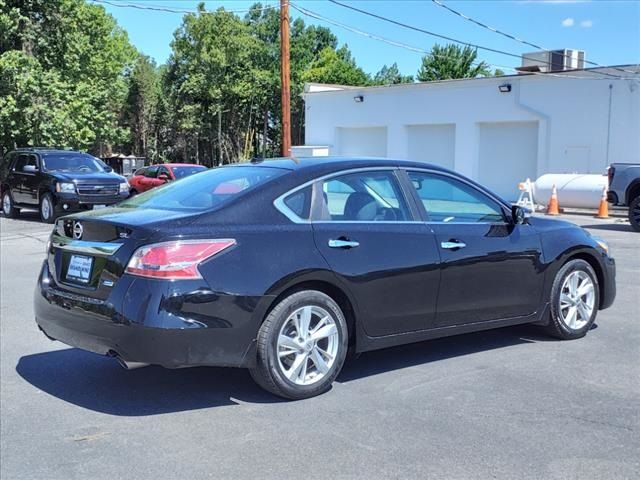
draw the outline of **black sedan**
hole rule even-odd
[[[597,311],[611,306],[615,296],[615,264],[606,244],[574,224],[543,218],[530,218],[525,210],[509,205],[485,188],[451,171],[418,162],[372,159],[321,158],[317,159],[281,159],[219,168],[143,193],[114,207],[63,217],[55,224],[35,295],[35,318],[44,335],[75,347],[115,357],[128,368],[150,364],[173,368],[201,365],[246,367],[261,386],[275,394],[296,400],[326,392],[341,370],[348,350],[359,352],[457,334],[525,323],[538,323],[559,339],[582,338],[594,324]]]

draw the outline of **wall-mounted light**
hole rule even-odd
[[[512,87],[511,84],[507,83],[503,84],[500,84],[498,88],[501,93],[507,93],[511,92]]]
[[[364,97],[362,95],[358,95],[353,97],[355,102],[358,103],[362,103],[364,101]]]

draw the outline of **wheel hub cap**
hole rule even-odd
[[[339,337],[336,322],[326,309],[316,306],[305,306],[293,312],[284,323],[279,333],[276,347],[278,358],[278,366],[285,377],[297,385],[311,385],[321,380],[331,369],[335,362],[339,347]]]
[[[563,323],[571,330],[578,330],[584,327],[589,321],[593,313],[595,302],[595,286],[590,276],[585,271],[577,270],[569,274],[563,283],[560,296],[559,305],[560,316]]]

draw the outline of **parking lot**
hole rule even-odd
[[[49,341],[37,329],[33,319],[32,296],[50,228],[36,221],[36,214],[25,212],[21,220],[0,219],[1,245],[1,366],[1,479],[127,478],[131,479],[238,478],[637,478],[640,472],[640,239],[621,218],[597,220],[590,215],[564,215],[607,241],[617,262],[618,295],[613,307],[598,314],[597,327],[583,339],[566,343],[550,339],[533,326],[511,327],[367,353],[347,363],[332,391],[317,398],[287,403],[260,390],[244,370],[213,368],[166,370],[155,366],[126,372],[115,361]]]

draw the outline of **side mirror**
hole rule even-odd
[[[36,166],[32,165],[25,165],[23,168],[23,172],[30,173],[34,173],[38,171],[38,169]]]
[[[163,174],[158,175],[158,179],[164,181],[166,181],[170,180],[168,175],[163,173]]]
[[[523,224],[527,223],[527,221],[531,216],[531,212],[529,209],[522,207],[518,205],[512,205],[511,211],[512,215],[512,219],[514,224]]]
[[[113,172],[113,168],[107,165],[105,165],[104,170],[106,173],[110,173]]]

